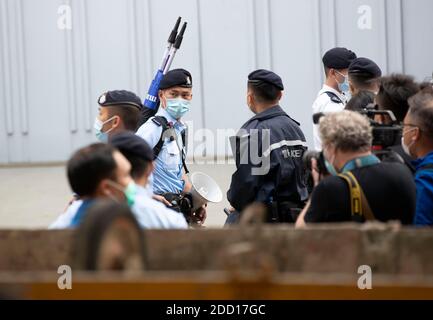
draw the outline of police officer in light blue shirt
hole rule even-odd
[[[155,169],[153,175],[153,181],[154,193],[162,195],[166,193],[174,193],[179,194],[184,191],[188,191],[187,177],[182,171],[183,164],[182,160],[185,155],[184,139],[181,137],[186,135],[186,126],[180,119],[189,111],[192,98],[192,78],[190,73],[183,69],[175,69],[167,73],[161,82],[159,95],[160,101],[160,106],[158,111],[155,116],[146,121],[138,130],[136,134],[141,137],[154,149],[155,157]]]
[[[185,146],[182,138],[186,133],[186,126],[179,120],[173,117],[173,115],[164,108],[160,108],[155,117],[151,118],[138,129],[137,135],[143,138],[154,149],[155,155],[155,169],[153,173],[153,192],[158,195],[162,195],[168,193],[180,194],[187,188],[187,178],[183,172],[183,164],[182,160],[185,153]],[[166,119],[168,128],[164,130],[164,123],[156,122],[159,117]],[[165,132],[171,131],[174,135],[163,134],[163,129]],[[160,140],[161,139],[160,147],[155,150]],[[185,105],[189,110],[189,105]]]
[[[153,172],[153,191],[156,195],[160,195],[167,199],[171,199],[175,198],[183,193],[190,191],[191,187],[187,176],[188,170],[185,163],[186,159],[186,126],[182,121],[182,117],[190,110],[192,97],[192,76],[187,70],[181,69],[175,69],[168,72],[161,81],[159,95],[160,102],[159,109],[155,116],[147,120],[138,130],[136,134],[144,139],[154,151],[155,168]],[[203,207],[196,216],[200,217],[203,223],[206,213]]]

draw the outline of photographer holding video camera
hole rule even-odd
[[[409,108],[408,99],[419,91],[419,85],[415,82],[413,77],[401,74],[392,74],[392,75],[381,78],[378,92],[375,99],[376,104],[375,108],[378,110],[389,110],[394,114],[397,124],[400,126]],[[386,149],[396,153],[400,156],[406,165],[413,173],[415,169],[411,163],[412,159],[403,151],[401,144],[401,137],[402,127],[400,127],[399,133],[394,145],[390,146]],[[392,120],[387,116],[381,116],[376,119],[381,125],[392,125]]]
[[[367,220],[377,220],[382,221],[399,220],[404,224],[411,224],[415,210],[415,185],[410,172],[402,163],[383,163],[371,151],[373,137],[371,125],[367,117],[353,111],[342,111],[342,112],[327,114],[320,119],[319,129],[324,149],[318,156],[310,156],[311,169],[315,187],[310,199],[298,218],[295,226],[300,227],[310,222],[339,222],[350,221],[363,222]]]
[[[401,145],[402,127],[401,125],[409,107],[408,103],[408,99],[419,91],[419,85],[415,82],[413,77],[401,74],[391,74],[393,75],[383,77],[378,80],[379,85],[379,89],[376,95],[369,91],[360,91],[352,97],[344,109],[358,112],[370,118],[370,122],[373,128],[373,152],[383,161],[404,163],[413,174],[415,170],[411,162],[413,160],[404,152]]]

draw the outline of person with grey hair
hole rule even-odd
[[[368,118],[358,113],[346,110],[341,112],[328,114],[321,118],[319,124],[319,129],[323,146],[323,156],[327,170],[330,174],[325,177],[319,174],[317,168],[317,160],[312,159],[313,177],[315,187],[307,204],[297,219],[296,226],[301,227],[310,222],[340,222],[349,221],[364,222],[368,220],[377,220],[381,221],[398,220],[405,224],[411,224],[415,210],[415,186],[410,171],[401,163],[382,162],[371,152],[372,138],[372,130]]]
[[[409,98],[409,110],[404,119],[403,124],[402,146],[404,151],[411,157],[416,159],[413,163],[416,169],[415,176],[415,181],[417,194],[416,205],[416,211],[414,220],[414,224],[418,226],[433,226],[433,89],[427,88]]]

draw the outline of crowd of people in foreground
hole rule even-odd
[[[325,82],[313,104],[315,154],[307,150],[307,144],[299,123],[288,115],[279,104],[284,90],[283,80],[272,71],[260,69],[249,74],[246,95],[248,107],[255,115],[243,125],[235,140],[234,157],[237,165],[226,196],[232,207],[228,210],[227,225],[257,221],[257,211],[261,211],[261,221],[273,223],[295,223],[296,228],[319,222],[369,221],[373,220],[384,221],[397,220],[406,225],[433,226],[433,83],[416,83],[412,77],[401,74],[383,76],[380,67],[370,59],[359,57],[347,48],[333,48],[323,55]],[[181,204],[192,187],[187,174],[186,126],[182,119],[192,106],[192,75],[184,69],[174,69],[164,76],[159,93],[159,108],[155,114],[146,109],[137,95],[128,91],[108,91],[98,98],[99,113],[95,121],[95,133],[100,142],[81,148],[72,155],[67,164],[67,175],[74,197],[66,209],[50,228],[67,228],[80,226],[96,204],[103,199],[127,204],[141,228],[185,228],[202,225],[206,218],[206,204],[194,211]],[[249,150],[257,150],[260,161]]]

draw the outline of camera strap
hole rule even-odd
[[[355,169],[358,168],[366,167],[378,164],[381,162],[378,157],[372,154],[366,156],[357,158],[350,161],[345,164],[342,170],[342,172],[347,172]]]
[[[352,217],[364,217],[365,220],[370,221],[375,220],[375,217],[371,209],[363,191],[360,185],[355,177],[352,172],[348,171],[337,175],[344,179],[347,183],[349,187],[350,192],[350,196],[351,210]]]

